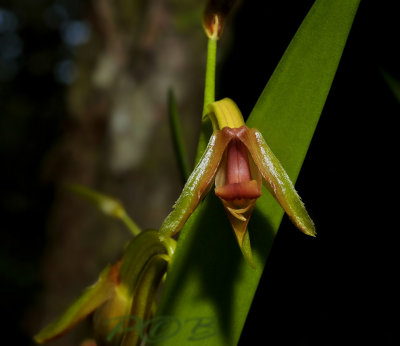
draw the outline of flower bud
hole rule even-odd
[[[223,29],[226,17],[230,12],[236,1],[237,0],[209,0],[206,7],[203,17],[203,26],[206,33],[209,38],[218,40],[222,34]]]

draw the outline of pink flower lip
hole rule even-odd
[[[246,200],[259,198],[261,195],[261,190],[259,185],[256,180],[252,179],[247,148],[238,137],[243,130],[244,132],[244,127],[238,128],[224,128],[223,131],[227,132],[232,138],[227,147],[226,152],[226,161],[224,166],[225,172],[224,171],[225,176],[224,183],[220,186],[216,186],[215,190],[215,194],[219,197],[227,201],[244,199]]]

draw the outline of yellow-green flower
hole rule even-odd
[[[176,242],[171,238],[162,237],[157,230],[148,230],[142,232],[128,243],[121,260],[114,264],[106,267],[101,273],[96,283],[86,289],[83,293],[58,319],[41,330],[34,338],[37,343],[44,343],[52,340],[64,334],[89,315],[93,314],[95,340],[100,345],[121,345],[132,346],[140,344],[141,330],[135,325],[136,321],[131,316],[146,322],[152,315],[153,306],[158,288],[166,272],[174,251]]]

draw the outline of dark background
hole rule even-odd
[[[398,343],[397,307],[398,246],[396,242],[397,227],[397,148],[399,103],[394,86],[387,80],[400,82],[398,41],[400,26],[394,1],[362,1],[349,38],[338,71],[296,186],[316,223],[318,234],[316,239],[305,238],[285,217],[273,247],[239,344],[282,345],[361,345],[367,341],[376,345],[394,345]],[[58,28],[43,24],[44,12],[52,1],[43,1],[34,6],[28,1],[6,1],[0,7],[3,17],[6,9],[12,12],[18,23],[0,21],[0,97],[1,209],[2,239],[0,247],[0,286],[2,290],[1,312],[8,322],[4,330],[13,340],[13,344],[30,344],[30,338],[24,319],[27,310],[36,302],[43,287],[41,276],[42,253],[47,245],[46,227],[54,196],[53,184],[41,180],[42,162],[62,132],[62,125],[67,113],[64,96],[68,83],[68,63],[73,55],[73,48],[61,40]],[[233,29],[234,45],[222,53],[224,64],[220,69],[217,96],[228,96],[236,101],[244,114],[248,114],[295,32],[314,1],[282,1],[244,2],[231,25]],[[68,8],[70,17],[82,19],[84,8],[81,1],[71,1]],[[264,43],[259,45],[261,31]]]
[[[242,335],[241,345],[247,345],[254,335],[264,345],[360,345],[364,344],[393,345],[399,343],[399,329],[395,321],[398,299],[397,276],[399,259],[396,239],[397,235],[396,215],[398,190],[396,168],[398,137],[396,124],[399,114],[399,102],[383,77],[383,70],[400,80],[400,53],[395,43],[399,35],[400,24],[394,2],[362,1],[358,12],[333,84],[296,186],[316,223],[318,235],[316,239],[308,239],[298,232],[285,216],[271,252],[248,319]],[[272,71],[285,47],[295,26],[299,24],[311,1],[283,1],[265,5],[263,9],[255,10],[250,6],[238,16],[238,27],[251,18],[255,24],[252,28],[268,26],[272,35],[268,39],[268,50],[249,56],[241,54],[240,45],[251,46],[257,42],[257,34],[250,42],[240,34],[236,38],[235,48],[227,66],[233,69],[248,59],[256,58],[260,64],[269,64]],[[259,84],[269,74],[259,69],[259,64],[251,62],[240,77],[240,88],[228,82],[225,87],[232,88],[230,95],[239,102],[241,109],[250,109],[255,100],[250,86]],[[265,11],[268,18],[264,21],[261,14]]]

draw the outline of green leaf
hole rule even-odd
[[[235,345],[238,341],[264,266],[283,215],[283,211],[271,195],[264,189],[249,226],[249,231],[256,269],[252,269],[244,262],[221,204],[213,194],[209,194],[205,201],[197,208],[182,230],[157,316],[173,316],[179,323],[179,329],[164,333],[162,339],[156,345],[185,345],[191,340],[202,340],[201,345]],[[340,0],[332,1],[320,0],[315,3],[299,29],[249,117],[248,125],[259,130],[291,179],[295,181],[298,175],[332,82],[350,29],[360,0]]]
[[[173,145],[179,168],[183,183],[186,182],[190,174],[190,166],[189,161],[184,143],[183,135],[177,107],[175,97],[171,88],[168,93],[168,111],[171,133],[173,141]]]

